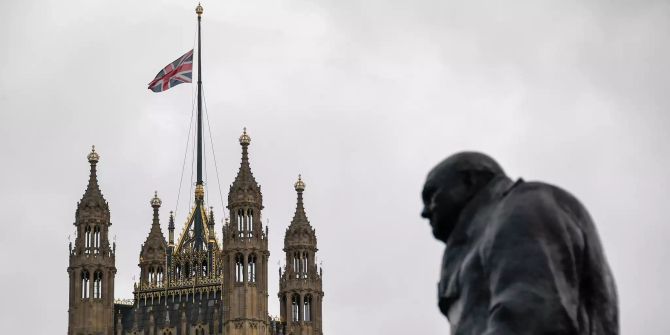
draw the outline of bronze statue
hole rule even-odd
[[[619,333],[616,287],[595,227],[587,211],[575,197],[558,187],[538,182],[512,181],[491,157],[477,152],[462,152],[449,157],[436,166],[428,175],[422,194],[424,206],[421,216],[429,219],[434,237],[446,243],[438,291],[439,308],[450,322],[452,335],[523,335],[564,334],[615,335]]]

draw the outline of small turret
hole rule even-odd
[[[321,272],[317,271],[316,261],[317,243],[315,230],[311,226],[306,214],[303,201],[303,194],[306,186],[300,174],[294,186],[297,193],[296,209],[292,220],[286,231],[284,242],[284,250],[286,254],[286,266],[283,273],[280,268],[280,287],[279,296],[282,319],[286,326],[286,332],[290,334],[321,335],[322,331],[321,310],[323,294]]]
[[[252,329],[266,329],[269,325],[267,310],[267,265],[269,256],[267,236],[263,228],[261,212],[263,208],[261,188],[256,181],[250,167],[248,147],[252,141],[245,127],[239,141],[242,148],[242,155],[239,169],[235,179],[230,187],[227,207],[230,214],[230,221],[223,227],[223,242],[222,255],[225,260],[223,272],[230,275],[223,275],[224,291],[228,292],[224,297],[223,306],[236,306],[242,304],[249,307],[242,309],[234,308],[224,309],[223,315],[224,329],[226,334],[239,334],[236,330],[238,320],[245,320]]]
[[[97,177],[97,167],[100,157],[93,146],[87,157],[90,167],[88,184],[83,196],[77,205],[75,216],[76,237],[74,245],[70,244],[68,272],[70,283],[68,318],[69,317],[68,334],[92,333],[111,334],[114,326],[113,303],[114,299],[115,253],[109,242],[108,231],[111,224],[109,207],[101,192]],[[96,319],[95,323],[87,321]]]
[[[161,200],[155,191],[154,196],[149,202],[153,210],[153,216],[150,231],[141,249],[139,266],[141,271],[140,278],[140,282],[136,291],[140,291],[163,286],[166,272],[165,266],[167,243],[160,227],[159,210],[162,204]]]
[[[100,189],[97,178],[97,165],[101,156],[95,151],[95,146],[92,146],[91,152],[87,156],[88,161],[90,164],[90,172],[88,184],[84,194],[77,207],[76,216],[78,218],[97,216],[104,220],[109,218],[109,209],[107,201],[104,198]]]
[[[172,211],[170,211],[169,224],[168,223],[169,238],[169,245],[170,247],[174,247],[174,231],[175,227],[174,222],[174,212]]]

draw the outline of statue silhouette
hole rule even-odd
[[[463,152],[450,156],[435,167],[428,175],[422,194],[424,206],[421,216],[429,219],[434,237],[446,243],[438,289],[438,304],[441,311],[450,321],[452,335],[487,335],[600,334],[615,335],[619,333],[616,287],[595,227],[587,211],[575,197],[558,187],[538,182],[512,181],[492,158],[481,153]]]

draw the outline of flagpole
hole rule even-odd
[[[204,188],[202,174],[203,169],[202,164],[203,147],[202,142],[202,84],[201,51],[201,17],[203,13],[203,8],[199,3],[195,10],[198,17],[198,58],[197,107],[197,177],[195,193],[195,201],[196,205],[195,209],[194,220],[195,228],[194,226],[195,240],[194,245],[196,250],[202,250],[204,241],[202,240],[203,226],[204,221],[202,208],[204,201]]]
[[[202,172],[202,82],[201,59],[201,17],[203,13],[203,8],[200,4],[196,7],[196,11],[198,18],[198,70],[197,93],[197,121],[198,125],[197,138],[197,181],[196,185],[203,185]]]

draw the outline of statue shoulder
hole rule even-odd
[[[492,256],[499,255],[501,250],[505,250],[507,255],[513,255],[520,260],[529,257],[528,250],[583,250],[585,243],[585,233],[592,225],[587,213],[579,201],[568,192],[560,188],[549,184],[538,182],[524,182],[510,190],[498,203],[490,216],[491,224],[486,227],[480,250],[483,260],[489,260]]]
[[[579,200],[569,192],[564,189],[554,185],[541,182],[525,182],[514,188],[503,198],[501,202],[504,212],[514,215],[533,215],[538,218],[542,218],[546,216],[554,216],[559,212],[568,214],[577,220],[590,219],[585,208]]]
[[[542,182],[524,182],[517,185],[502,197],[492,214],[493,223],[489,228],[488,234],[491,239],[498,235],[523,234],[537,235],[541,232],[552,231],[556,233],[571,231],[576,235],[588,225],[592,225],[591,220],[584,206],[571,194],[562,188]]]

